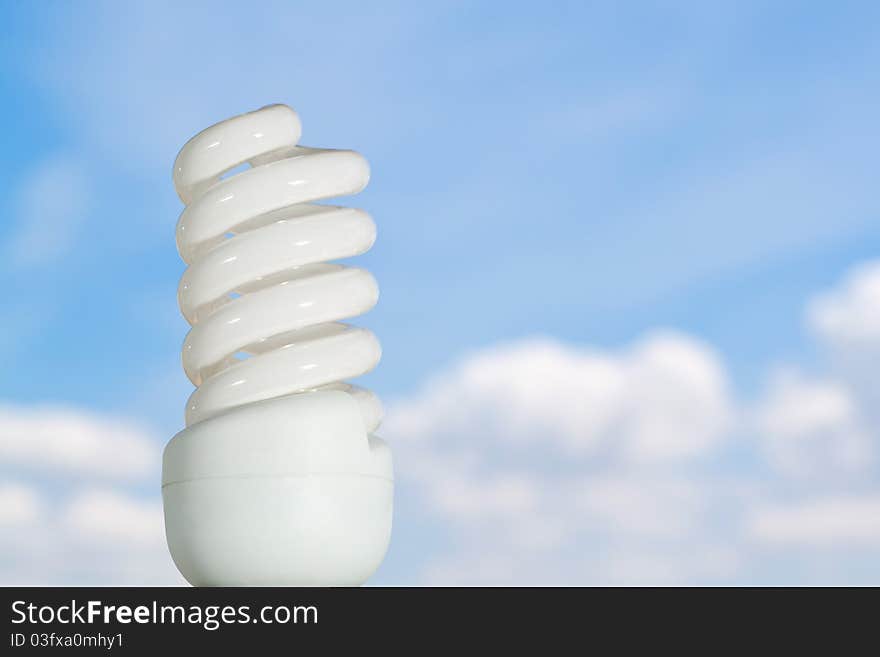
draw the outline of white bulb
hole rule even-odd
[[[196,387],[186,406],[186,427],[166,445],[163,462],[163,498],[168,545],[178,569],[193,585],[354,585],[363,583],[380,565],[390,539],[393,481],[390,449],[373,433],[382,419],[381,403],[372,392],[343,382],[373,369],[382,349],[372,332],[339,322],[372,309],[378,298],[377,282],[366,270],[326,262],[366,252],[375,240],[375,225],[366,211],[313,203],[362,191],[369,179],[369,164],[357,152],[297,147],[302,127],[295,111],[283,105],[274,105],[218,123],[195,136],[182,148],[174,164],[174,185],[185,206],[177,226],[177,248],[188,266],[181,280],[178,295],[181,311],[192,327],[184,342],[182,359],[185,372]],[[246,162],[251,168],[222,177]]]

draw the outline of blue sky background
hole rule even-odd
[[[638,581],[768,583],[880,581],[880,482],[872,455],[880,442],[869,400],[880,383],[851,364],[877,362],[880,334],[870,333],[876,276],[850,274],[880,253],[876,159],[880,142],[880,6],[869,2],[669,2],[177,3],[0,2],[0,122],[0,208],[6,313],[0,333],[0,401],[8,408],[0,506],[33,505],[33,513],[6,512],[11,529],[0,553],[2,581],[165,581],[164,554],[146,531],[112,532],[122,549],[133,541],[153,560],[110,567],[96,564],[72,500],[124,515],[127,502],[152,523],[160,483],[153,463],[121,482],[64,460],[53,472],[15,448],[29,426],[65,407],[116,446],[108,417],[157,449],[180,427],[189,385],[178,363],[186,325],[176,309],[176,284],[183,269],[172,235],[181,206],[171,183],[171,162],[192,134],[223,118],[277,101],[292,105],[303,119],[303,144],[360,150],[374,171],[369,188],[350,203],[370,210],[380,230],[376,247],[358,261],[377,275],[383,297],[362,321],[383,340],[383,361],[365,380],[389,405],[389,440],[401,442],[395,538],[376,583],[466,582],[575,583]],[[662,472],[625,459],[568,458],[559,444],[554,403],[532,409],[536,439],[508,449],[503,422],[492,423],[516,399],[493,383],[485,404],[462,414],[449,437],[430,409],[442,407],[426,380],[459,381],[466,364],[490,353],[499,380],[545,376],[563,386],[560,371],[585,351],[628,361],[661,328],[719,361],[731,423],[708,433],[719,446],[694,460],[664,461]],[[732,481],[701,520],[689,519],[694,539],[678,543],[619,524],[611,529],[573,511],[550,500],[559,481],[584,482],[617,475],[636,490],[659,478],[711,498],[704,486]],[[781,425],[770,420],[780,368],[841,394],[829,415]],[[792,432],[787,455],[821,446],[815,461],[831,463],[846,440],[865,447],[833,482],[823,467],[786,479],[785,458],[762,446]],[[580,529],[540,548],[521,546],[506,533],[514,524],[554,515]],[[854,518],[845,528],[792,532],[780,548],[756,528],[829,516]],[[526,474],[542,502],[523,503],[467,486]],[[455,467],[441,458],[445,441],[482,464],[468,480],[444,479]],[[690,571],[669,555],[717,548],[722,567]],[[22,557],[26,545],[42,545],[51,535],[58,544],[80,546],[84,555]],[[811,310],[823,294],[835,295],[844,327]],[[536,336],[560,351],[529,375]],[[476,518],[436,493],[460,489],[465,509],[486,507]],[[437,456],[434,475],[406,467]],[[767,508],[795,515],[759,515]]]

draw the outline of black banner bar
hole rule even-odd
[[[846,609],[847,634],[835,636],[827,646],[838,652],[845,639],[855,639],[859,629],[874,632],[877,590],[736,589],[716,590],[655,589],[441,588],[363,588],[357,589],[229,588],[207,589],[175,588],[6,588],[2,590],[6,634],[2,638],[2,655],[14,655],[39,650],[121,654],[156,654],[162,650],[174,655],[185,649],[220,650],[229,655],[244,650],[354,648],[369,655],[400,651],[415,654],[440,648],[469,652],[477,641],[540,652],[588,654],[610,640],[615,650],[649,640],[668,646],[711,636],[707,649],[725,646],[755,647],[755,636],[764,635],[762,646],[774,635],[789,649],[791,639],[811,637],[814,649],[822,644],[814,633],[828,627],[831,616]]]

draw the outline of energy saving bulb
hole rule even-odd
[[[365,211],[314,202],[360,192],[370,179],[367,160],[353,151],[298,147],[302,124],[290,107],[273,105],[215,124],[188,140],[176,158],[172,179],[185,206],[177,226],[177,250],[188,265],[177,292],[181,311],[192,327],[183,343],[182,364],[195,389],[186,405],[186,428],[173,437],[164,450],[162,485],[167,542],[174,561],[185,578],[196,586],[241,586],[360,585],[370,577],[384,558],[391,532],[393,477],[390,448],[374,433],[382,418],[382,405],[372,392],[344,382],[374,368],[382,352],[373,332],[340,322],[370,310],[379,298],[376,280],[363,269],[328,262],[366,252],[375,240],[375,224]]]

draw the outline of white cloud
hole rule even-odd
[[[732,415],[725,370],[711,349],[695,339],[669,332],[657,332],[618,353],[569,346],[549,339],[528,340],[490,348],[472,355],[431,381],[416,396],[391,404],[383,431],[394,443],[398,475],[454,532],[456,547],[448,554],[428,564],[425,581],[486,583],[610,581],[614,578],[593,569],[603,550],[615,555],[620,543],[631,545],[633,536],[674,553],[673,544],[692,534],[716,501],[714,493],[689,478],[664,474],[667,468],[682,467],[706,457],[721,447]],[[664,572],[680,580],[695,572],[680,559]],[[587,544],[600,551],[590,559],[578,549]],[[639,557],[648,560],[650,549]]]
[[[591,523],[609,533],[654,536],[682,536],[693,530],[710,502],[704,487],[691,480],[668,477],[657,479],[637,473],[619,473],[587,478],[576,492],[576,503],[582,506],[589,515]]]
[[[651,336],[637,345],[627,362],[627,386],[621,393],[626,412],[615,435],[627,443],[628,456],[639,461],[664,461],[688,457],[705,453],[723,439],[729,427],[731,410],[726,373],[711,347],[687,336],[665,333]]]
[[[786,474],[805,477],[820,477],[838,474],[850,475],[869,468],[873,461],[874,442],[860,413],[857,403],[846,386],[832,380],[814,381],[794,372],[782,372],[774,378],[757,411],[756,427],[764,450],[770,463]]]
[[[65,475],[79,477],[96,477],[121,480],[144,479],[153,476],[158,481],[161,444],[144,429],[131,422],[110,418],[83,410],[50,406],[31,407],[0,405],[0,466],[13,466],[19,469],[59,472]]]
[[[727,582],[740,571],[743,565],[742,553],[734,546],[694,541],[684,546],[676,546],[649,550],[624,547],[608,556],[606,560],[598,562],[595,567],[595,580],[600,583],[634,586],[643,585],[648,582],[658,585],[677,585],[683,581],[712,582]]]
[[[0,534],[0,585],[145,585],[179,584],[183,581],[176,572],[165,545],[161,506],[158,496],[146,499],[115,489],[64,490],[50,499],[38,494],[35,486],[7,485],[0,488],[0,524],[6,528],[10,508],[15,526]]]
[[[476,430],[488,436],[503,436],[505,441],[513,445],[534,441],[555,443],[557,447],[576,452],[589,450],[597,446],[612,423],[623,382],[621,368],[613,360],[600,355],[572,350],[549,338],[490,348],[473,355],[448,372],[428,383],[421,394],[397,405],[384,425],[407,440],[429,440],[438,432],[454,435]]]
[[[880,261],[874,261],[855,267],[847,276],[841,285],[820,295],[809,304],[808,317],[810,326],[822,340],[833,348],[848,352],[867,349],[880,351]]]
[[[57,262],[72,248],[81,231],[90,201],[90,183],[81,163],[66,156],[57,156],[46,160],[27,174],[19,186],[18,212],[16,229],[5,246],[10,261],[16,266],[29,268]]]
[[[726,376],[711,348],[683,335],[657,332],[620,355],[571,347],[549,339],[532,340],[489,348],[470,357],[426,385],[418,396],[398,403],[386,421],[386,429],[408,441],[430,441],[453,435],[500,441],[511,449],[520,449],[536,443],[573,455],[583,455],[607,449],[627,461],[660,462],[696,456],[713,447],[723,438],[730,416]]]
[[[84,410],[51,406],[24,407],[0,405],[0,473],[7,475],[14,471],[16,481],[0,481],[0,549],[0,585],[28,584],[181,584],[165,545],[162,510],[159,494],[161,444],[136,424]],[[151,479],[153,493],[146,495],[136,489]]]
[[[574,475],[548,472],[536,465],[529,503],[520,509],[484,507],[480,513],[469,508],[463,514],[459,508],[435,507],[431,510],[443,518],[452,545],[427,562],[422,581],[433,584],[658,584],[732,581],[744,561],[732,529],[738,516],[733,502],[738,491],[735,486],[721,485],[680,474],[658,478],[642,470],[617,471],[594,476],[586,472]],[[425,491],[411,482],[405,483],[407,493]],[[470,498],[471,507],[480,507],[484,499],[479,496]],[[468,499],[469,488],[459,488],[462,501]]]
[[[37,490],[21,484],[9,482],[0,482],[0,528],[9,529],[35,523],[42,517],[44,509],[41,497]]]
[[[867,496],[843,496],[827,498],[786,505],[770,505],[756,508],[749,520],[748,529],[750,536],[757,541],[783,547],[819,547],[829,549],[848,547],[880,547],[880,494]]]
[[[7,482],[0,484],[0,562],[0,585],[67,585],[178,584],[183,582],[175,570],[165,545],[161,506],[158,496],[146,498],[128,493],[119,488],[90,489],[62,488],[52,491],[47,484]]]
[[[808,324],[830,356],[832,372],[856,397],[868,420],[874,426],[880,426],[880,385],[877,372],[880,361],[880,261],[872,261],[855,267],[847,274],[842,283],[818,296],[808,305]]]
[[[440,511],[461,517],[479,520],[494,516],[516,518],[537,510],[539,502],[540,482],[535,481],[528,475],[513,473],[504,473],[480,480],[464,477],[457,478],[453,475],[434,490],[433,501]]]
[[[879,388],[876,367],[863,368],[870,378],[859,380],[835,369],[813,376],[788,367],[773,371],[760,398],[754,404],[733,398],[724,365],[708,345],[682,334],[654,331],[627,349],[614,352],[537,339],[499,345],[472,354],[430,381],[414,395],[391,403],[383,432],[393,443],[402,495],[413,496],[445,526],[450,545],[427,559],[422,575],[425,582],[446,584],[703,583],[805,581],[840,582],[851,570],[846,557],[853,549],[880,544],[880,487],[876,482],[876,453],[880,438],[865,401],[865,386]],[[865,267],[810,306],[810,326],[822,336],[822,346],[864,349],[873,339],[875,267]],[[779,549],[798,552],[804,560],[778,565]]]
[[[90,543],[99,543],[106,547],[111,546],[128,547],[135,546],[160,547],[164,549],[164,523],[161,503],[157,498],[146,501],[132,498],[112,489],[90,489],[77,494],[65,508],[62,522],[71,535],[81,542]]]

